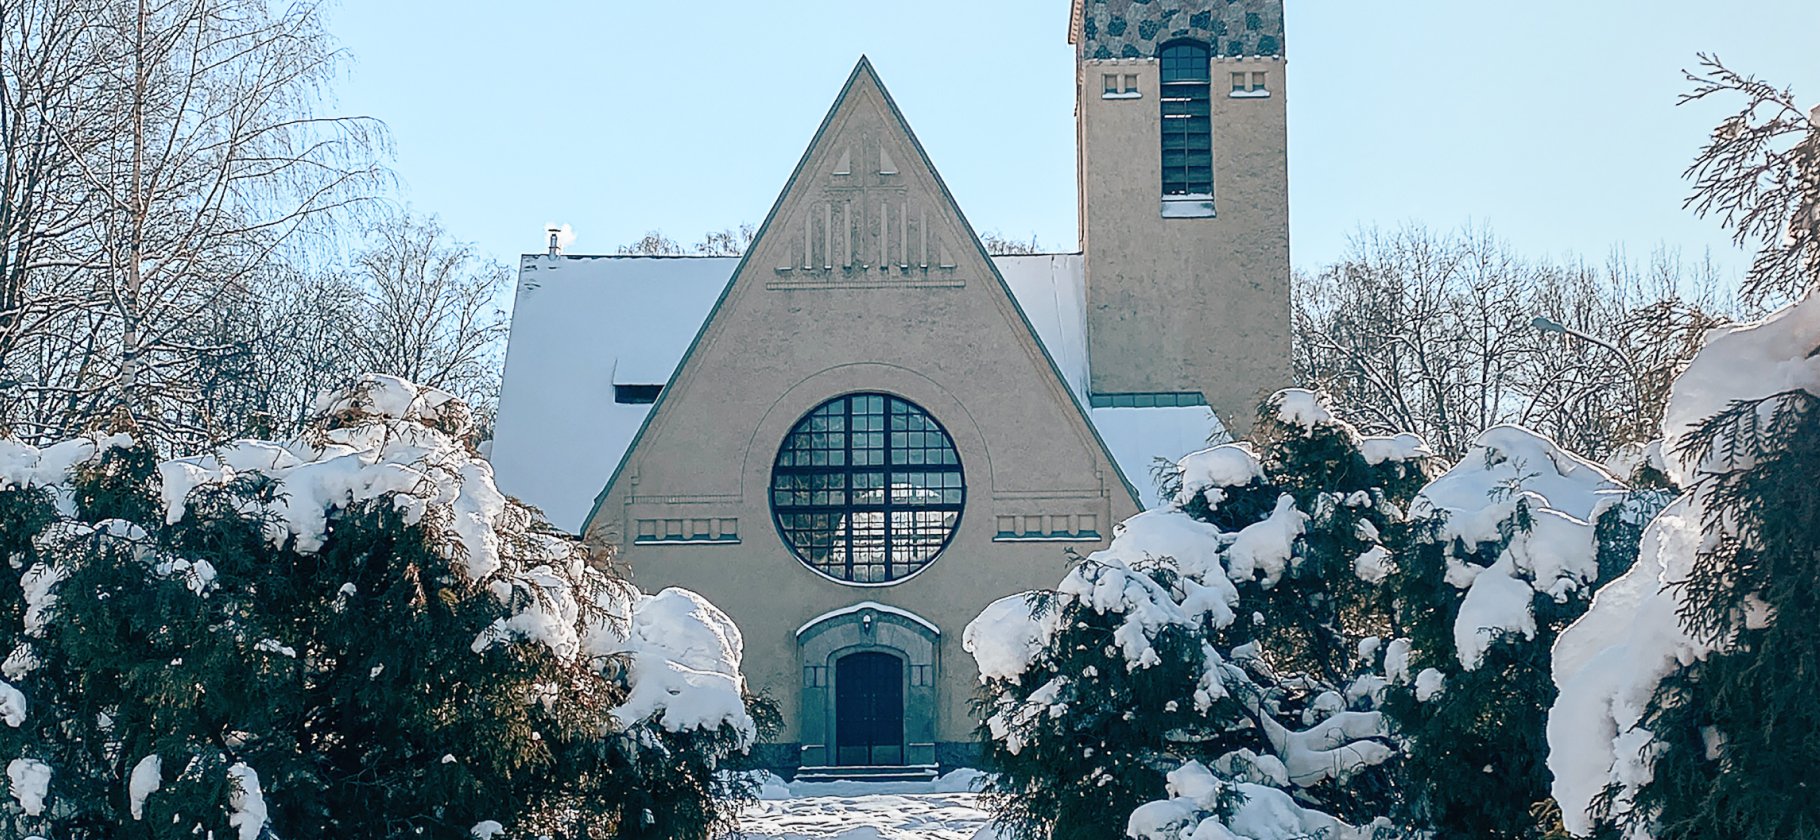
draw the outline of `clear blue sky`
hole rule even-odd
[[[1068,250],[1076,244],[1071,48],[1066,44],[1067,0],[947,0],[763,3],[722,0],[511,4],[473,0],[352,0],[330,10],[329,27],[355,58],[338,90],[337,111],[381,117],[395,136],[402,200],[501,259],[542,249],[545,222],[569,222],[579,234],[571,253],[606,253],[654,228],[687,243],[710,231],[762,220],[859,54],[869,55],[974,226]],[[1616,245],[1639,257],[1665,242],[1694,257],[1708,247],[1733,271],[1745,264],[1717,224],[1680,209],[1688,187],[1680,176],[1710,128],[1735,102],[1675,107],[1697,51],[1717,52],[1732,67],[1794,88],[1804,104],[1820,104],[1820,3],[1813,0],[1648,1],[1287,0],[1292,260],[1305,269],[1333,260],[1360,226],[1487,224],[1525,253],[1604,257]]]

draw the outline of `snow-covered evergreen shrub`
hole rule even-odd
[[[1380,584],[1407,540],[1406,511],[1429,477],[1434,453],[1414,434],[1368,438],[1330,411],[1321,394],[1292,388],[1267,399],[1254,428],[1263,484],[1201,491],[1204,500],[1262,488],[1276,496],[1271,518],[1239,530],[1229,555],[1241,561],[1235,577],[1243,611],[1253,620],[1235,622],[1221,640],[1257,654],[1240,659],[1258,682],[1267,687],[1266,706],[1305,726],[1337,711],[1372,712],[1379,708],[1384,681],[1373,666],[1380,641],[1392,631],[1392,597]],[[1310,780],[1292,772],[1304,802],[1360,824],[1391,812],[1401,797],[1398,761],[1371,764],[1341,776]],[[1301,518],[1281,573],[1242,574],[1247,530],[1268,530],[1290,510]],[[1197,499],[1188,498],[1188,508],[1195,511]]]
[[[991,695],[975,707],[986,718],[986,765],[996,773],[984,790],[998,820],[1011,837],[1068,839],[1116,836],[1132,807],[1159,794],[1161,775],[1178,749],[1193,749],[1243,719],[1243,710],[1226,689],[1228,663],[1207,643],[1208,621],[1231,621],[1226,592],[1203,587],[1172,563],[1126,552],[1115,537],[1114,546],[1081,562],[1055,591],[1003,599],[989,606],[967,629],[964,641],[977,658]],[[1122,532],[1140,539],[1198,525],[1179,513],[1151,513],[1129,520]],[[1195,591],[1186,604],[1171,596],[1172,586]]]
[[[719,761],[754,737],[738,669],[742,644],[736,627],[708,602],[678,589],[647,597],[590,565],[585,548],[494,488],[490,467],[463,442],[471,415],[445,393],[386,377],[369,377],[318,402],[318,420],[295,441],[238,441],[207,455],[161,462],[128,435],[67,442],[42,450],[0,440],[0,547],[10,564],[0,583],[9,653],[0,669],[0,756],[11,762],[0,820],[8,836],[222,838],[702,837],[727,823],[739,792],[714,773]]]
[[[1138,840],[1215,840],[1317,838],[1324,840],[1371,840],[1395,834],[1383,820],[1364,827],[1353,827],[1325,813],[1305,807],[1297,798],[1276,787],[1221,778],[1197,761],[1190,761],[1166,775],[1169,798],[1146,803],[1131,814],[1125,835]]]
[[[1341,683],[1354,673],[1359,641],[1390,630],[1390,602],[1375,586],[1394,561],[1394,545],[1401,541],[1407,507],[1425,482],[1432,453],[1415,435],[1375,438],[1361,437],[1352,426],[1332,415],[1313,392],[1291,389],[1272,396],[1254,429],[1264,476],[1261,486],[1277,494],[1273,519],[1289,509],[1301,513],[1301,524],[1284,569],[1236,581],[1245,607],[1264,616],[1264,620],[1237,624],[1253,638],[1227,637],[1235,643],[1256,639],[1263,659],[1278,671],[1304,673],[1329,683]],[[1211,488],[1200,493],[1202,498],[1244,491]],[[1193,513],[1201,499],[1189,498],[1188,509]]]
[[[1381,535],[1400,526],[1404,508],[1421,482],[1427,451],[1413,436],[1365,440],[1326,411],[1313,393],[1287,390],[1266,403],[1257,447],[1234,443],[1186,456],[1168,488],[1176,503],[1120,523],[1111,546],[1082,560],[1056,590],[1001,599],[968,626],[963,642],[979,663],[986,763],[996,774],[985,792],[1001,828],[1017,838],[1113,837],[1127,830],[1164,831],[1130,816],[1139,804],[1164,797],[1167,773],[1217,775],[1204,811],[1225,818],[1247,812],[1246,784],[1277,791],[1262,799],[1295,798],[1351,821],[1368,824],[1388,811],[1395,796],[1393,781],[1371,769],[1395,757],[1387,722],[1375,708],[1384,681],[1361,671],[1360,642],[1386,627],[1388,612],[1372,586],[1390,561]],[[1305,821],[1300,816],[1262,833],[1248,836],[1292,836]],[[1306,825],[1339,823],[1324,814]]]
[[[1690,491],[1650,523],[1638,564],[1599,593],[1590,611],[1563,633],[1554,650],[1554,673],[1561,690],[1548,718],[1549,764],[1565,827],[1576,834],[1636,838],[1820,838],[1820,581],[1820,357],[1820,296],[1810,296],[1757,323],[1717,330],[1673,387],[1664,428],[1671,475]]]
[[[1537,838],[1546,830],[1548,787],[1544,713],[1555,694],[1548,653],[1558,633],[1585,610],[1596,587],[1631,566],[1642,526],[1667,500],[1662,491],[1632,491],[1605,470],[1520,427],[1501,426],[1483,432],[1461,462],[1422,490],[1412,508],[1408,540],[1384,583],[1395,600],[1399,637],[1385,646],[1386,708],[1403,738],[1409,800],[1406,820],[1450,836],[1486,838]]]

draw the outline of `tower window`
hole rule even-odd
[[[1164,196],[1212,196],[1212,174],[1210,76],[1210,54],[1207,46],[1198,42],[1178,42],[1164,46],[1159,54],[1161,75],[1160,103],[1161,111],[1162,192]]]
[[[964,507],[965,477],[953,441],[936,420],[913,403],[884,394],[864,393],[839,397],[822,404],[803,417],[786,437],[772,469],[771,506],[780,533],[789,547],[809,567],[836,580],[858,584],[886,584],[919,571],[935,559],[950,541]]]

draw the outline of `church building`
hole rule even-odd
[[[727,611],[743,631],[748,685],[780,703],[785,728],[761,753],[768,764],[812,779],[869,774],[918,779],[975,756],[970,700],[979,679],[960,632],[993,599],[1059,582],[1074,551],[1082,556],[1106,546],[1116,523],[1157,502],[1151,462],[1203,448],[1210,436],[1247,430],[1260,398],[1289,383],[1289,272],[1282,0],[1074,0],[1067,37],[1076,50],[1079,252],[989,256],[869,61],[860,58],[743,258],[528,255],[522,258],[492,457],[501,489],[543,509],[555,524],[612,544],[640,588],[688,587]]]

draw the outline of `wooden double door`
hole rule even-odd
[[[852,653],[837,660],[835,670],[837,764],[844,766],[902,765],[904,761],[904,660],[890,654],[874,652]]]

